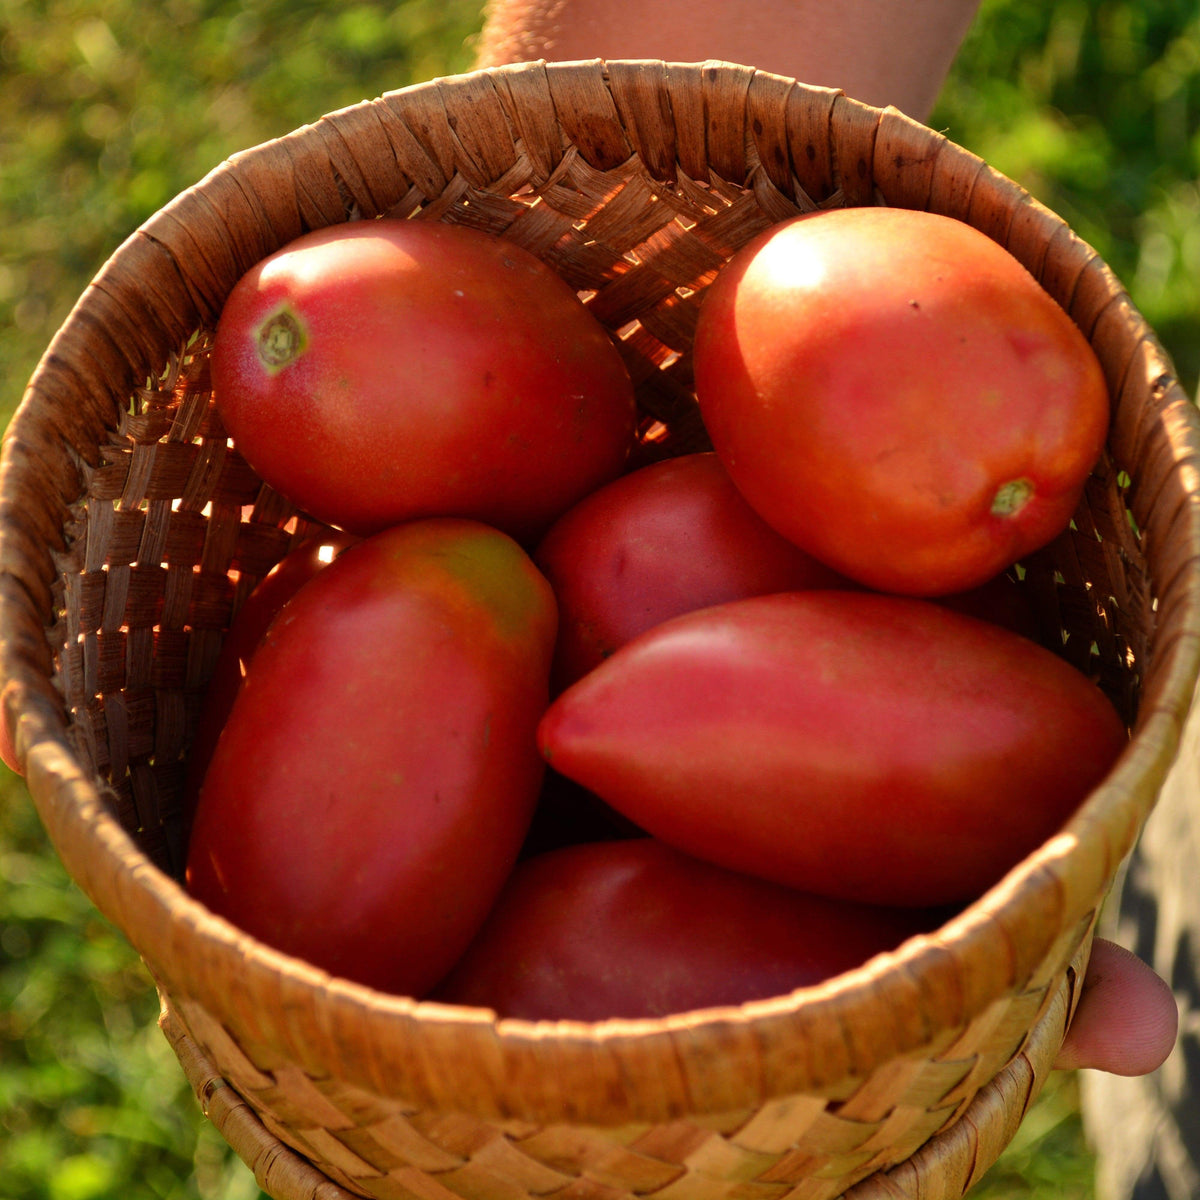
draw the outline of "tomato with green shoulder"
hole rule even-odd
[[[405,523],[353,545],[304,585],[280,610],[249,664],[200,790],[189,849],[186,881],[193,895],[254,937],[337,975],[391,992],[418,996],[440,978],[470,941],[516,861],[535,807],[544,771],[534,735],[544,709],[557,620],[553,593],[526,553],[508,535],[470,520],[443,518]]]

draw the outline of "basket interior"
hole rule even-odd
[[[65,701],[73,745],[104,783],[118,819],[155,863],[178,878],[186,840],[180,800],[190,734],[223,634],[244,597],[296,541],[322,528],[259,480],[227,438],[213,407],[207,367],[213,315],[168,349],[160,344],[150,375],[121,399],[119,413],[81,468],[84,487],[64,531],[67,548],[56,556],[54,652],[56,685]],[[734,251],[772,223],[796,213],[851,203],[901,203],[878,186],[852,193],[830,148],[822,160],[792,154],[790,187],[782,192],[758,173],[735,184],[709,167],[699,178],[688,173],[686,148],[677,144],[680,159],[663,171],[622,145],[606,167],[599,152],[569,145],[548,180],[533,180],[532,162],[479,186],[460,171],[433,196],[415,183],[396,187],[394,201],[367,212],[360,197],[345,195],[336,219],[357,220],[383,215],[461,223],[511,239],[545,259],[573,286],[616,339],[636,385],[640,420],[632,466],[709,446],[692,392],[690,345],[703,290]],[[1015,568],[1039,618],[1042,641],[1100,684],[1131,727],[1136,720],[1141,677],[1152,639],[1154,598],[1128,494],[1132,476],[1109,454],[1098,464],[1069,532]],[[947,164],[978,175],[983,165],[946,143]],[[214,251],[206,241],[183,268],[203,276]],[[853,103],[819,90],[809,104]],[[1014,188],[1004,199],[1010,208],[1027,199]],[[340,195],[349,185],[335,172]]]

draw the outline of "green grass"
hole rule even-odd
[[[320,114],[395,87],[466,67],[479,17],[479,0],[418,0],[321,6],[310,0],[116,0],[0,0],[0,348],[0,424],[5,424],[51,335],[102,262],[142,220],[233,152],[285,132]],[[931,122],[1014,178],[1067,219],[1113,266],[1174,357],[1190,395],[1200,373],[1200,16],[1195,0],[986,0]],[[156,1023],[158,1000],[133,952],[66,877],[43,834],[22,783],[0,768],[0,1195],[15,1200],[258,1200],[255,1181],[204,1120]],[[1091,1197],[1091,1162],[1082,1135],[1073,1076],[1055,1077],[1014,1142],[975,1194],[988,1200]]]
[[[0,1194],[7,1200],[196,1200],[256,1200],[260,1193],[251,1175],[202,1117],[184,1075],[156,1024],[158,1002],[143,967],[120,934],[93,909],[50,850],[23,785],[5,770],[0,795]]]

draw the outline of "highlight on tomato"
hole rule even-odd
[[[1105,377],[1095,353],[1079,328],[1016,258],[977,228],[931,212],[871,206],[823,211],[780,222],[744,246],[705,290],[694,343],[695,386],[700,409],[715,450],[750,505],[773,527],[831,567],[870,588],[927,597],[974,588],[1056,537],[1068,525],[1105,443],[1110,407]]]

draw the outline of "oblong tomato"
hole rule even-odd
[[[937,213],[864,206],[804,215],[766,230],[739,252],[707,289],[698,319],[694,348],[695,392],[714,448],[747,500],[774,528],[845,575],[878,590],[928,596],[973,588],[1046,543],[1067,526],[1104,444],[1109,420],[1107,385],[1095,354],[1078,328],[1018,260],[976,228]]]
[[[861,592],[812,591],[746,599],[680,616],[636,638],[555,700],[540,724],[539,743],[552,767],[594,792],[645,830],[697,857],[813,892],[886,904],[941,905],[974,898],[1057,830],[1110,767],[1126,742],[1126,731],[1109,701],[1087,678],[1049,651],[1018,634],[927,601]]]
[[[559,606],[560,624],[552,684],[556,691],[579,678],[637,634],[673,616],[705,606],[747,596],[815,587],[849,586],[849,582],[773,530],[746,503],[713,452],[701,452],[659,462],[625,475],[584,498],[556,522],[534,552],[534,559],[554,588]]]
[[[453,515],[480,519],[530,543],[569,505],[621,471],[632,443],[635,415],[632,383],[613,340],[563,279],[528,251],[498,236],[430,220],[381,219],[348,222],[305,234],[254,266],[233,288],[220,315],[211,356],[215,404],[237,447],[253,468],[291,501],[326,522],[364,535],[415,517]]]
[[[556,617],[550,587],[512,538],[472,521],[433,518],[393,528],[351,547],[301,588],[281,609],[252,659],[210,763],[197,805],[189,849],[186,883],[196,897],[255,937],[338,975],[393,992],[418,995],[444,974],[480,925],[519,853],[545,771],[535,743],[536,724],[546,705]]]
[[[347,546],[358,540],[354,535],[334,531],[328,534],[311,538],[291,550],[256,586],[238,610],[226,633],[203,699],[189,752],[184,790],[184,817],[190,820],[207,766],[253,655],[277,613],[299,588],[327,565]]]
[[[494,1009],[499,1016],[541,1020],[652,1017],[766,998],[821,982],[900,946],[907,937],[937,927],[939,917],[921,910],[886,909],[810,895],[693,859],[652,838],[581,844],[545,853],[519,864],[472,946],[432,995],[440,1001]]]

